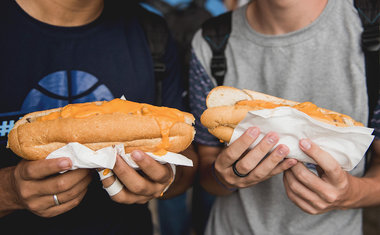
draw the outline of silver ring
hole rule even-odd
[[[53,197],[55,205],[58,206],[61,204],[58,199],[57,195],[55,194],[54,193]]]

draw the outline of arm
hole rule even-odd
[[[61,174],[58,173],[71,168],[71,162],[64,158],[56,159],[32,161],[23,160],[17,166],[0,169],[0,176],[2,179],[0,186],[0,192],[2,196],[0,198],[0,217],[4,216],[16,210],[26,209],[39,216],[44,217],[52,217],[63,213],[70,210],[79,204],[87,191],[87,187],[91,180],[89,170],[85,169],[71,171]],[[56,206],[53,199],[53,194],[56,194],[61,204]]]

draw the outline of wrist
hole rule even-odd
[[[364,206],[362,203],[364,199],[366,190],[364,189],[363,185],[365,185],[366,184],[365,179],[353,176],[348,173],[350,189],[347,194],[346,192],[347,198],[342,204],[339,208],[344,210],[346,209],[359,208]]]
[[[3,183],[2,183],[0,188],[0,192],[2,196],[0,198],[0,217],[10,213],[16,210],[23,209],[19,200],[18,194],[15,188],[15,181],[14,172],[16,167],[7,167],[9,168],[5,168],[0,171],[0,178],[1,178]]]
[[[233,192],[237,190],[239,188],[231,187],[230,187],[224,184],[218,177],[216,173],[215,166],[215,160],[212,164],[211,169],[212,175],[214,179],[218,184],[220,186],[224,189],[230,192]]]

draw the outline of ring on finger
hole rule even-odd
[[[241,178],[243,178],[249,175],[249,172],[245,174],[240,173],[236,168],[236,165],[239,160],[237,160],[233,163],[232,168],[235,175]]]
[[[56,206],[57,206],[61,205],[60,200],[59,202],[58,197],[55,193],[53,196],[53,198],[54,202]]]

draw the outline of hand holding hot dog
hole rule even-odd
[[[228,188],[243,188],[251,186],[263,181],[288,169],[298,162],[294,159],[284,159],[290,151],[285,145],[279,145],[270,153],[271,149],[276,145],[279,139],[278,135],[274,132],[269,133],[255,146],[249,150],[250,145],[258,138],[260,130],[255,127],[251,127],[242,136],[221,152],[215,161],[215,174],[219,181]]]
[[[2,197],[12,197],[12,205],[8,205],[8,210],[26,209],[37,215],[44,217],[52,217],[63,213],[70,210],[79,204],[87,191],[87,187],[91,180],[91,177],[88,169],[83,169],[71,171],[61,174],[59,172],[70,169],[72,163],[69,159],[65,158],[31,161],[22,160],[17,166],[10,168],[2,169],[2,177],[10,177],[11,180],[5,182],[12,182],[8,187],[7,192],[3,192]],[[56,196],[57,202],[54,201],[54,195]]]
[[[154,198],[162,197],[164,189],[171,184],[174,178],[174,173],[168,164],[160,164],[148,155],[141,151],[136,150],[131,153],[133,159],[139,167],[139,172],[134,169],[130,166],[118,155],[113,171],[115,175],[107,178],[102,181],[104,187],[106,188],[113,184],[116,180],[115,176],[119,179],[124,186],[122,190],[115,195],[111,196],[111,199],[119,203],[130,204],[134,203],[143,204]]]
[[[353,203],[357,199],[359,187],[356,184],[359,179],[351,175],[347,172],[343,170],[336,160],[328,153],[320,148],[308,139],[300,140],[300,148],[318,164],[317,168],[319,175],[319,177],[312,172],[302,163],[298,163],[293,167],[286,171],[283,178],[286,191],[289,198],[299,207],[306,212],[312,214],[318,214],[337,209],[343,209],[352,207]]]

